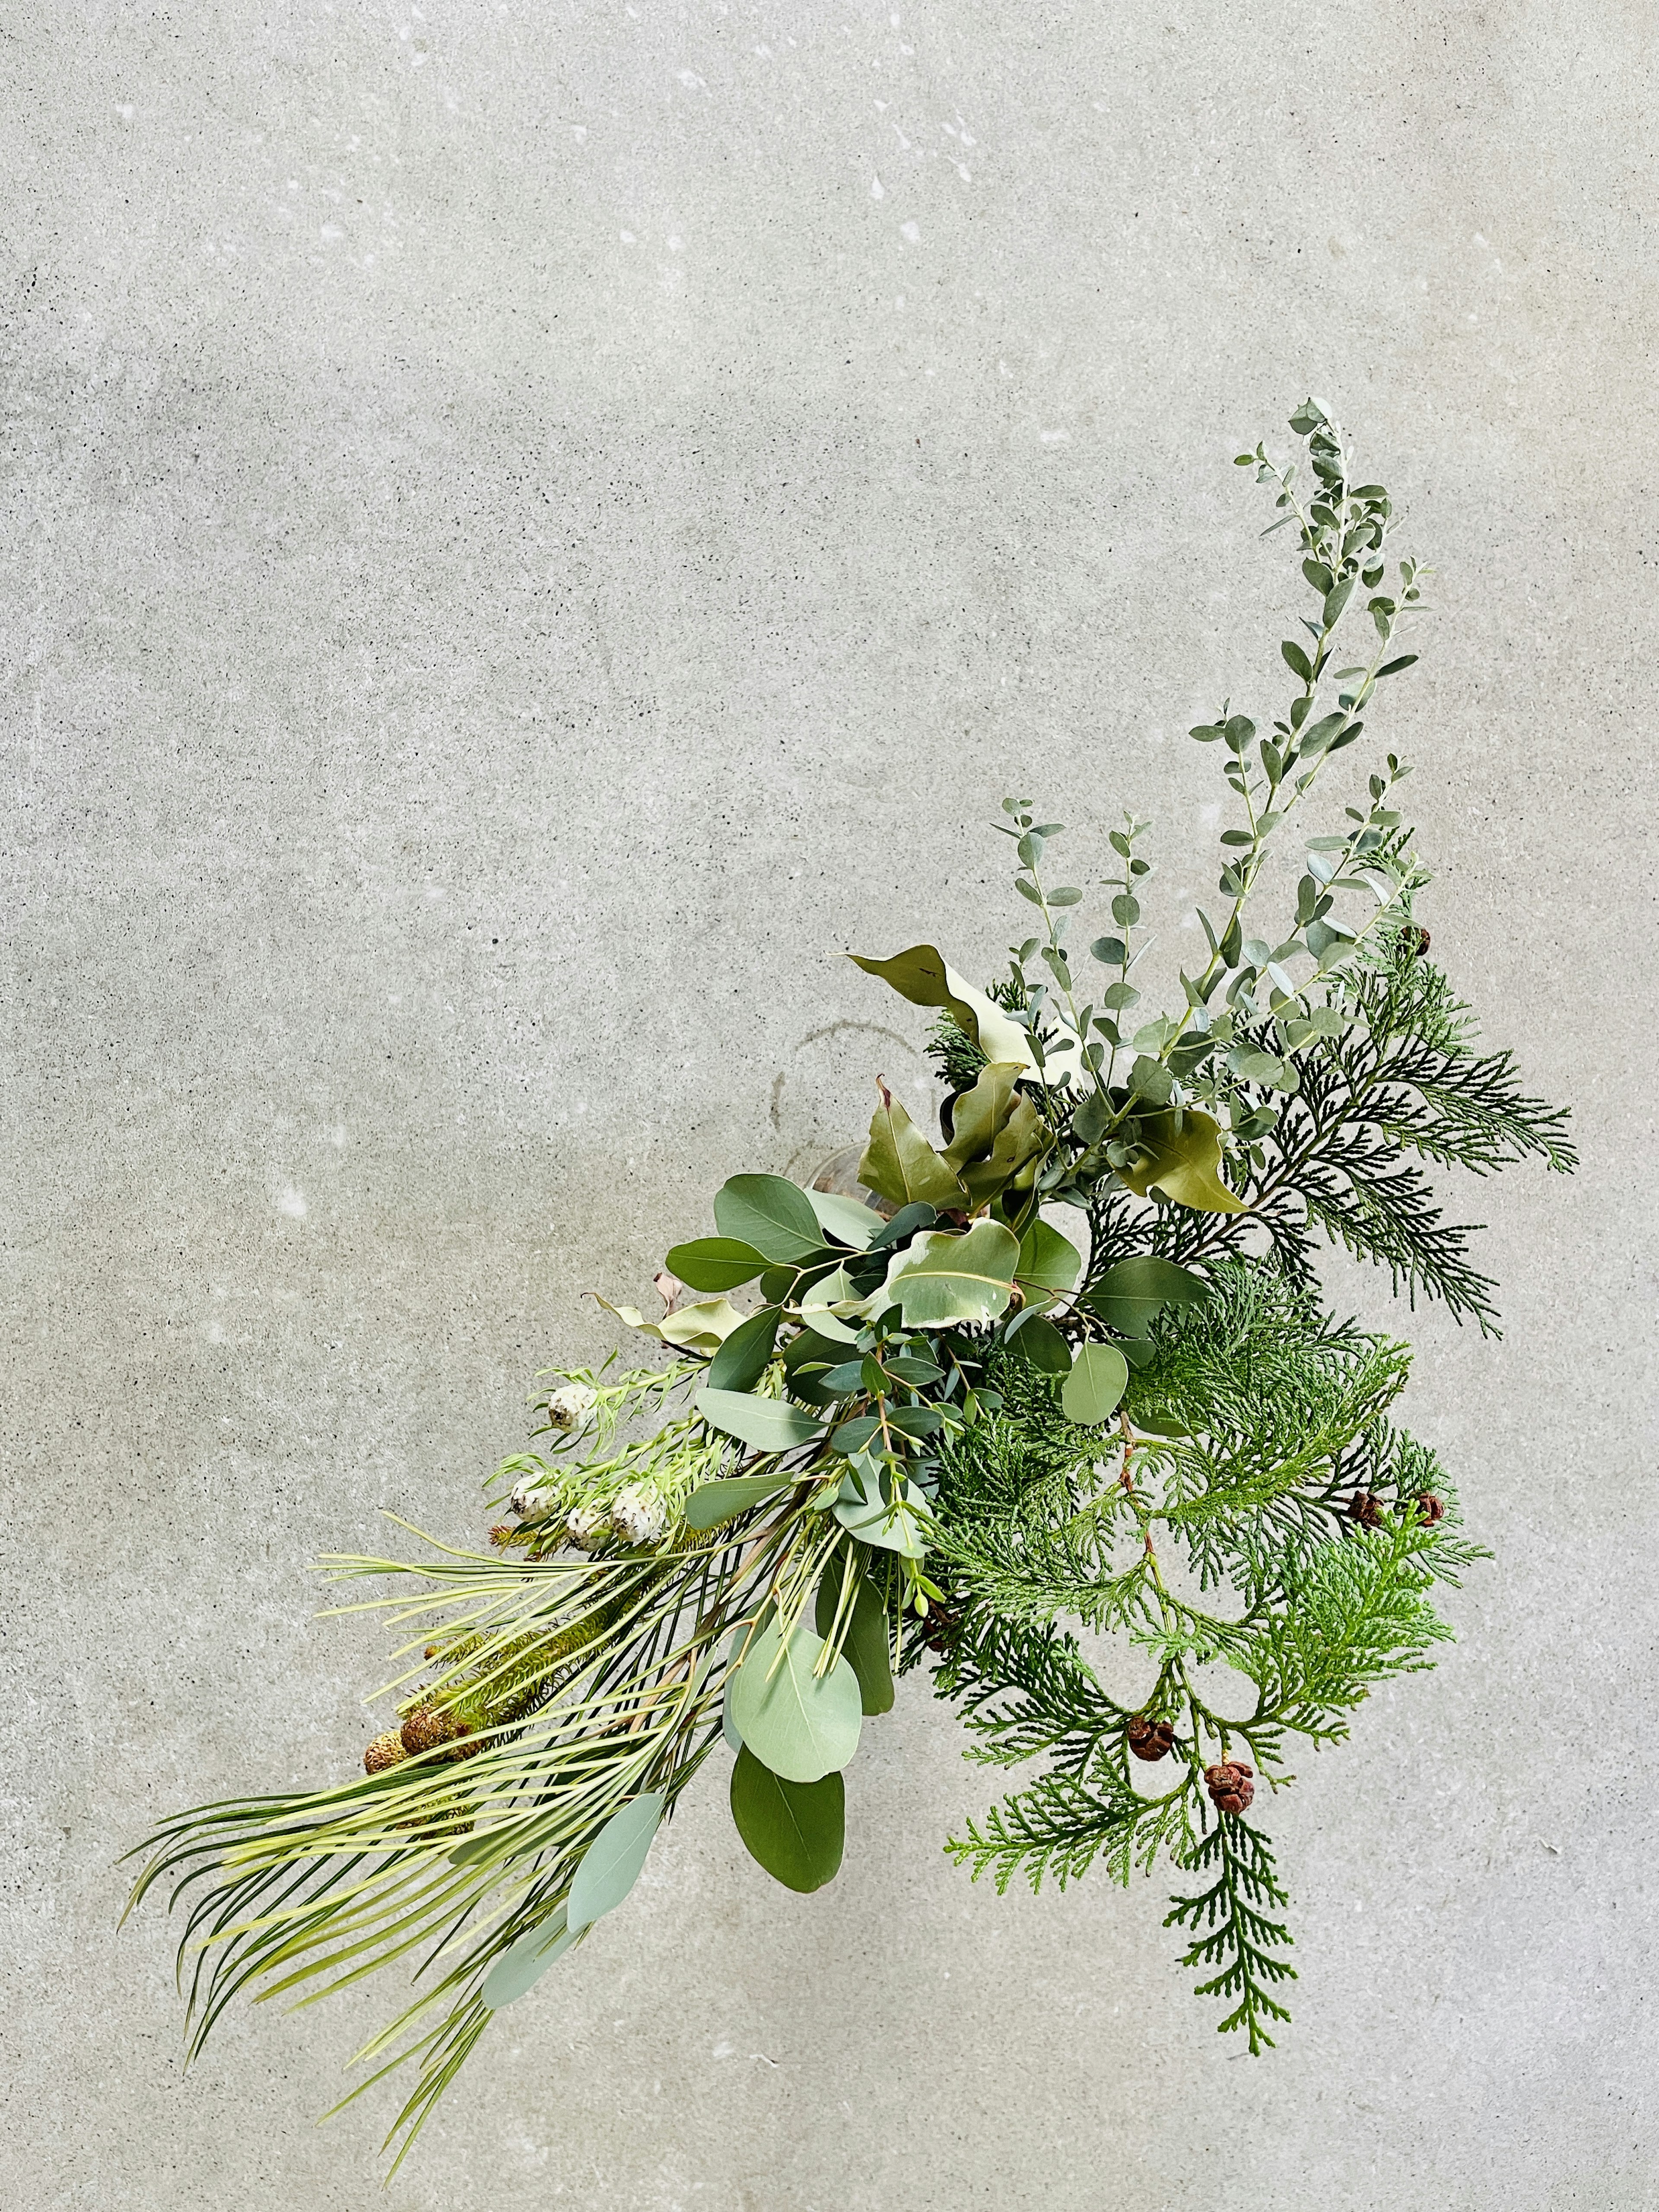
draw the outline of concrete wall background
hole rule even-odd
[[[769,1884],[706,1788],[656,1853],[635,1905],[498,2027],[398,2185],[399,2202],[711,2212],[1638,2207],[1659,2194],[1652,1954],[1655,20],[1646,8],[921,3],[3,6],[7,1810],[0,2194],[97,2212],[266,2212],[379,2203],[373,2152],[386,2106],[312,2124],[386,1999],[232,2015],[200,2069],[181,2080],[171,1936],[157,1911],[116,1937],[117,1853],[163,1808],[348,1771],[369,1730],[359,1700],[379,1675],[372,1629],[310,1620],[308,1561],[381,1547],[389,1508],[476,1538],[477,1478],[516,1441],[533,1370],[612,1340],[578,1293],[638,1296],[740,1166],[785,1170],[857,1130],[876,1067],[914,1079],[921,1024],[837,956],[939,933],[983,968],[1016,918],[985,823],[1011,784],[1059,802],[1081,855],[1127,803],[1159,817],[1165,894],[1191,889],[1214,763],[1181,734],[1230,690],[1267,698],[1289,568],[1230,459],[1312,386],[1409,507],[1441,609],[1389,727],[1421,764],[1436,948],[1477,998],[1489,1033],[1571,1097],[1585,1169],[1565,1186],[1532,1173],[1462,1194],[1504,1282],[1501,1346],[1419,1315],[1415,1425],[1457,1468],[1472,1520],[1498,1554],[1451,1607],[1462,1638],[1438,1670],[1378,1697],[1272,1814],[1294,1900],[1301,1979],[1279,2053],[1251,2063],[1173,1968],[1160,1887],[1061,1898],[973,1888],[939,1851],[946,1828],[990,1793],[918,1686],[855,1769],[848,1867],[815,1900]]]

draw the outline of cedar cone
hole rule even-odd
[[[366,1774],[374,1775],[404,1761],[409,1756],[398,1731],[393,1730],[376,1737],[365,1750],[363,1765]]]
[[[1127,1738],[1129,1749],[1139,1759],[1151,1762],[1160,1759],[1168,1754],[1173,1744],[1174,1730],[1170,1721],[1152,1721],[1143,1713],[1131,1718],[1127,1728]]]
[[[1348,1516],[1363,1527],[1374,1529],[1382,1523],[1382,1501],[1371,1492],[1358,1492],[1352,1496],[1347,1505]]]
[[[1431,933],[1420,926],[1414,926],[1404,933],[1405,940],[1413,957],[1425,957],[1430,950],[1431,941]]]
[[[1444,1516],[1445,1508],[1443,1502],[1431,1493],[1421,1493],[1414,1501],[1420,1520],[1431,1525],[1437,1522]]]
[[[1223,1813],[1239,1814],[1248,1810],[1253,1800],[1253,1767],[1243,1761],[1231,1760],[1217,1763],[1206,1769],[1205,1778],[1212,1801]]]
[[[930,1649],[941,1656],[948,1656],[954,1644],[960,1626],[960,1614],[933,1601],[919,1625],[921,1639]]]

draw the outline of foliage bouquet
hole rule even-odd
[[[983,1761],[1029,1767],[1025,1784],[945,1846],[975,1875],[1064,1884],[1097,1865],[1121,1882],[1168,1856],[1185,1964],[1256,2053],[1286,2014],[1285,1899],[1254,1801],[1285,1784],[1291,1746],[1334,1741],[1374,1683],[1425,1665],[1447,1632],[1430,1598],[1478,1555],[1436,1455],[1393,1423],[1408,1350],[1326,1311],[1312,1267],[1322,1238],[1387,1267],[1395,1287],[1491,1328],[1490,1285],[1437,1203],[1433,1168],[1573,1164],[1560,1114],[1523,1095],[1507,1053],[1484,1054],[1413,910],[1425,878],[1398,804],[1401,761],[1348,774],[1367,713],[1416,655],[1401,649],[1426,571],[1383,561],[1394,511],[1381,485],[1354,483],[1336,425],[1310,400],[1292,418],[1304,462],[1243,454],[1294,537],[1311,610],[1280,649],[1291,695],[1267,732],[1226,707],[1191,734],[1216,750],[1232,803],[1201,962],[1161,1012],[1140,1002],[1146,823],[1132,817],[1109,836],[1109,932],[1081,948],[1067,932],[1085,891],[1052,876],[1055,825],[1020,797],[1003,804],[1030,933],[983,991],[926,945],[858,965],[938,1018],[930,1048],[945,1091],[936,1145],[882,1085],[863,1152],[806,1190],[772,1174],[737,1174],[714,1197],[714,1231],[668,1251],[662,1318],[613,1307],[664,1364],[557,1371],[541,1397],[534,1449],[497,1470],[489,1551],[330,1562],[337,1577],[400,1577],[399,1595],[370,1599],[403,1633],[397,1724],[369,1745],[361,1776],[314,1793],[216,1802],[161,1823],[136,1886],[182,1896],[192,2051],[241,1988],[307,2002],[401,1961],[415,1969],[415,1998],[364,2049],[370,2081],[412,2060],[418,2075],[392,2130],[400,2156],[497,2011],[520,1996],[628,1893],[660,1826],[708,1761],[723,1770],[738,1834],[759,1864],[798,1892],[829,1883],[842,1862],[845,1770],[905,1669],[927,1668]],[[1132,1703],[1109,1695],[1079,1637],[1114,1638],[1139,1677]],[[1272,857],[1298,854],[1289,910],[1264,927],[1254,896]],[[1320,787],[1346,777],[1351,802],[1312,819]]]

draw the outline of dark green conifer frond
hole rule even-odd
[[[1382,1680],[1431,1666],[1431,1648],[1453,1633],[1434,1613],[1425,1595],[1435,1579],[1425,1562],[1438,1543],[1434,1532],[1402,1514],[1380,1530],[1356,1529],[1345,1539],[1327,1543],[1294,1562],[1286,1578],[1284,1606],[1267,1613],[1230,1652],[1231,1662],[1256,1684],[1260,1720],[1320,1741],[1339,1740],[1348,1733],[1345,1717]]]
[[[946,1851],[975,1879],[989,1872],[1000,1893],[1022,1876],[1036,1893],[1047,1880],[1061,1890],[1097,1865],[1126,1887],[1135,1870],[1145,1872],[1164,1848],[1179,1853],[1187,1848],[1192,1835],[1190,1793],[1182,1789],[1153,1802],[1140,1797],[1120,1774],[1103,1765],[1085,1778],[1060,1771],[993,1806],[981,1822],[967,1820],[963,1835],[948,1842]]]
[[[1120,1736],[1129,1711],[1107,1696],[1070,1632],[1046,1623],[1026,1626],[985,1606],[971,1610],[954,1636],[934,1677],[937,1693],[952,1698],[975,1740],[968,1755],[985,1764],[1010,1765],[1045,1755],[1067,1773],[1079,1774],[1094,1760],[1103,1745]]]
[[[1214,1868],[1217,1878],[1207,1891],[1174,1899],[1164,1924],[1199,1931],[1180,1963],[1186,1968],[1218,1966],[1221,1971],[1197,1985],[1197,1994],[1237,2000],[1235,2008],[1218,2023],[1219,2033],[1244,2029],[1252,2057],[1274,2042],[1265,2023],[1289,2021],[1290,2012],[1270,1994],[1270,1988],[1297,1977],[1288,1961],[1273,1954],[1292,1942],[1285,1924],[1267,1916],[1289,1902],[1277,1879],[1273,1849],[1260,1828],[1223,1814],[1208,1829],[1186,1863],[1196,1873]]]
[[[1407,921],[1378,963],[1358,970],[1335,994],[1354,1023],[1340,1038],[1316,1042],[1300,1060],[1297,1089],[1280,1102],[1276,1126],[1258,1140],[1259,1158],[1244,1190],[1282,1266],[1293,1279],[1310,1284],[1315,1232],[1389,1271],[1392,1287],[1413,1304],[1419,1292],[1437,1299],[1488,1334],[1497,1334],[1492,1282],[1468,1256],[1476,1225],[1451,1224],[1419,1159],[1486,1174],[1532,1157],[1557,1172],[1571,1172],[1577,1155],[1565,1133],[1565,1114],[1525,1093],[1509,1052],[1479,1056],[1472,1048],[1473,1018],[1439,969],[1412,950]],[[1235,1247],[1240,1233],[1231,1220],[1200,1234],[1198,1252]],[[1249,1032],[1255,1049],[1272,1043],[1269,1031]]]

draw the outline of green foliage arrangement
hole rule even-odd
[[[1395,1287],[1492,1330],[1491,1285],[1441,1208],[1431,1169],[1575,1164],[1561,1114],[1524,1095],[1508,1053],[1485,1054],[1413,910],[1423,884],[1392,753],[1325,824],[1307,818],[1379,692],[1416,659],[1400,647],[1428,573],[1408,558],[1384,579],[1393,504],[1380,484],[1354,483],[1337,426],[1310,400],[1292,418],[1305,466],[1242,455],[1295,535],[1311,610],[1280,649],[1291,693],[1267,733],[1227,706],[1191,734],[1216,750],[1232,801],[1203,961],[1164,1012],[1140,1005],[1146,823],[1110,833],[1109,933],[1076,950],[1067,931],[1085,890],[1048,872],[1059,826],[1011,797],[1004,821],[1032,931],[984,992],[926,945],[859,965],[939,1018],[932,1046],[945,1092],[935,1146],[884,1086],[856,1172],[808,1190],[772,1174],[738,1174],[714,1197],[714,1233],[674,1247],[664,1317],[611,1310],[667,1353],[666,1364],[556,1372],[531,1449],[496,1471],[510,1510],[486,1553],[333,1560],[336,1577],[402,1578],[399,1595],[369,1599],[404,1634],[398,1724],[369,1747],[363,1775],[326,1790],[209,1804],[160,1824],[133,1893],[164,1883],[183,1901],[192,2053],[240,1990],[307,2002],[404,1961],[417,1994],[363,2050],[370,2082],[412,2061],[418,2077],[392,2130],[399,2157],[486,2027],[626,1897],[662,1822],[708,1759],[725,1766],[736,1829],[760,1866],[801,1893],[831,1881],[842,1858],[845,1769],[905,1669],[921,1665],[963,1719],[975,1757],[1028,1778],[946,1847],[975,1877],[1064,1885],[1097,1866],[1121,1883],[1167,1854],[1182,1884],[1168,1913],[1199,1984],[1255,2054],[1287,2015],[1286,1900],[1254,1795],[1286,1785],[1292,1747],[1335,1742],[1374,1684],[1427,1666],[1447,1632],[1431,1595],[1479,1556],[1436,1455],[1393,1423],[1409,1352],[1324,1310],[1312,1261],[1322,1240],[1387,1268]],[[1115,1638],[1142,1678],[1132,1705],[1107,1693],[1079,1633]],[[1291,910],[1265,933],[1252,901],[1272,856],[1299,852]],[[1218,1707],[1217,1662],[1237,1684]]]

